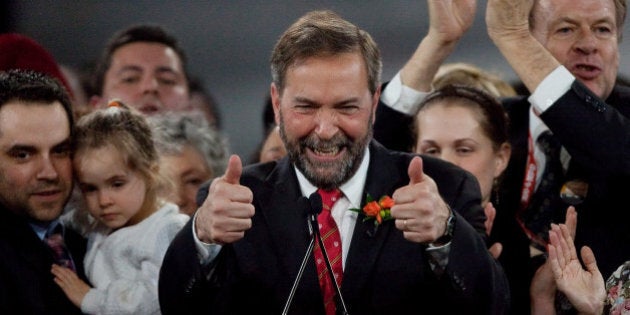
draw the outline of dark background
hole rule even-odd
[[[204,85],[213,95],[220,107],[223,128],[230,141],[231,150],[247,160],[262,139],[262,112],[270,81],[268,62],[270,53],[277,38],[291,23],[307,11],[315,9],[331,9],[370,33],[381,48],[383,60],[383,81],[389,80],[410,56],[427,30],[428,22],[426,1],[389,0],[385,1],[366,0],[346,1],[281,1],[277,0],[257,1],[238,0],[208,1],[127,1],[45,0],[25,1],[0,1],[0,32],[20,32],[33,38],[47,48],[60,63],[80,68],[96,59],[108,38],[117,30],[135,23],[159,23],[178,37],[188,56],[190,72],[204,81]],[[473,27],[462,40],[448,61],[470,62],[496,73],[511,82],[517,78],[487,36],[484,19],[486,0],[478,0],[477,16]],[[621,55],[620,74],[626,76],[630,66],[630,47],[625,41],[620,45]]]

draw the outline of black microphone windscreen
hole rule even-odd
[[[311,215],[312,214],[318,215],[322,211],[323,207],[322,199],[319,193],[317,192],[313,192],[309,198]]]
[[[310,201],[307,197],[303,196],[300,196],[297,201],[298,203],[299,209],[306,215],[304,216],[308,216],[311,214],[311,210]]]

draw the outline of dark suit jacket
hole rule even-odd
[[[542,114],[541,118],[571,155],[570,175],[586,179],[590,185],[586,200],[577,207],[578,219],[576,246],[588,245],[592,247],[603,275],[607,277],[630,256],[630,234],[627,229],[630,212],[625,210],[627,202],[624,197],[630,186],[630,97],[630,88],[616,85],[605,103],[576,80],[571,89],[549,109]],[[513,314],[529,314],[529,285],[534,267],[527,261],[529,256],[527,237],[515,221],[516,212],[520,207],[520,199],[528,152],[529,111],[531,105],[525,96],[502,100],[510,119],[510,135],[512,147],[512,155],[504,176],[498,200],[493,201],[498,213],[489,242],[503,242],[504,249],[499,259],[506,271],[512,291]],[[389,148],[404,150],[409,150],[413,144],[410,129],[414,118],[396,111],[381,103],[377,110],[374,137]],[[558,201],[556,222],[563,222],[567,205]]]
[[[16,215],[0,205],[0,258],[0,310],[0,314],[81,314],[80,309],[74,306],[54,281],[50,270],[53,263],[53,256],[48,247],[36,234],[24,218]],[[79,276],[85,280],[84,272],[82,267],[86,246],[86,240],[70,229],[65,229],[64,239],[75,263]]]
[[[630,186],[630,106],[630,89],[626,87],[616,86],[605,103],[579,82],[575,81],[571,89],[540,117],[571,155],[571,161],[568,176],[585,179],[589,184],[588,193],[584,202],[576,207],[578,218],[576,245],[578,249],[583,245],[590,245],[594,251],[601,272],[606,279],[617,267],[630,258],[630,234],[627,229],[630,215],[625,197]],[[514,209],[518,209],[527,156],[527,137],[530,105],[525,98],[516,98],[503,101],[511,119],[512,158],[506,171],[501,198]],[[558,203],[556,221],[563,222],[568,204]]]
[[[501,314],[508,304],[507,282],[501,268],[489,255],[482,237],[485,217],[480,206],[479,188],[471,174],[442,161],[424,157],[424,171],[435,180],[444,199],[455,211],[457,219],[446,273],[439,280],[429,268],[424,246],[404,239],[402,232],[396,229],[393,221],[387,221],[372,235],[372,222],[362,222],[362,215],[358,218],[348,255],[341,290],[350,314],[395,314],[439,310],[443,313]],[[252,228],[246,232],[244,238],[232,244],[223,246],[215,263],[206,269],[199,264],[192,235],[192,220],[175,238],[168,250],[163,263],[159,283],[160,303],[164,314],[187,314],[199,309],[220,314],[281,313],[309,242],[305,210],[297,203],[302,194],[293,168],[286,157],[280,161],[246,167],[240,183],[253,190],[255,211]],[[373,196],[390,195],[398,188],[408,184],[407,167],[413,155],[389,151],[374,142],[370,145],[371,157],[365,191]],[[320,314],[324,312],[314,261],[311,256],[289,313],[296,314]]]

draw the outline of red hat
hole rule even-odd
[[[66,79],[63,75],[58,64],[50,53],[41,45],[29,37],[15,33],[0,34],[0,71],[15,69],[26,69],[40,72],[56,78],[64,85],[68,93],[72,98],[72,91]]]

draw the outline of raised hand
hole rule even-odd
[[[595,257],[589,247],[583,247],[581,251],[582,259],[588,269],[584,270],[578,259],[573,240],[577,224],[577,213],[572,206],[567,209],[565,224],[553,224],[549,233],[550,243],[548,247],[549,256],[545,264],[541,266],[532,280],[530,291],[532,296],[532,313],[546,313],[554,310],[554,301],[556,289],[562,291],[580,314],[601,314],[603,310],[603,302],[606,295],[604,280],[596,265]]]
[[[585,246],[581,248],[581,255],[587,270],[583,269],[578,257],[571,233],[566,225],[552,225],[552,229],[549,233],[550,240],[549,253],[549,262],[554,276],[555,282],[559,290],[565,294],[571,303],[582,314],[601,314],[603,309],[603,302],[606,295],[604,280],[597,266],[593,252],[589,247]]]
[[[448,57],[454,49],[458,41],[471,26],[474,20],[476,5],[476,0],[427,0],[430,17],[430,21],[429,30],[425,37],[423,38],[412,56],[401,70],[400,73],[403,84],[418,91],[422,91],[429,92],[432,88],[431,83],[440,66]]]
[[[531,283],[530,290],[532,305],[532,314],[547,314],[550,312],[555,312],[554,304],[557,287],[552,270],[550,256],[543,265],[539,267],[534,276]],[[565,217],[565,224],[563,225],[571,237],[574,237],[577,223],[577,213],[574,207],[570,206],[567,210]]]
[[[62,289],[68,298],[73,304],[79,308],[81,307],[81,304],[85,296],[89,291],[91,287],[78,277],[75,272],[70,269],[54,264],[52,265],[51,272],[54,276],[54,280],[57,285]]]
[[[536,40],[530,31],[529,16],[534,4],[534,0],[488,0],[486,12],[486,25],[489,36],[530,92],[534,91],[547,75],[557,68],[560,64],[540,42]]]
[[[207,243],[220,244],[225,244],[232,243],[244,237],[244,232],[252,227],[252,218],[255,212],[253,204],[253,194],[251,190],[244,186],[240,185],[240,179],[242,171],[242,163],[240,159],[237,155],[232,155],[229,160],[225,174],[221,177],[214,179],[209,188],[208,196],[198,211],[195,224],[197,235],[200,240]]]
[[[399,230],[403,231],[404,237],[408,240],[420,243],[431,243],[444,234],[446,226],[446,221],[450,214],[450,210],[439,194],[437,187],[432,178],[423,173],[423,168],[422,159],[416,156],[411,161],[408,168],[408,173],[410,180],[409,185],[398,188],[394,193],[392,197],[396,203],[391,209],[391,214],[395,221],[395,225]]]
[[[428,4],[430,20],[429,36],[434,36],[442,42],[450,42],[459,40],[464,34],[473,24],[476,8],[476,0],[429,0]]]
[[[513,38],[517,40],[522,37],[526,37],[530,35],[529,22],[529,15],[534,3],[534,0],[488,0],[486,15],[486,24],[489,36],[495,41],[500,38]]]

